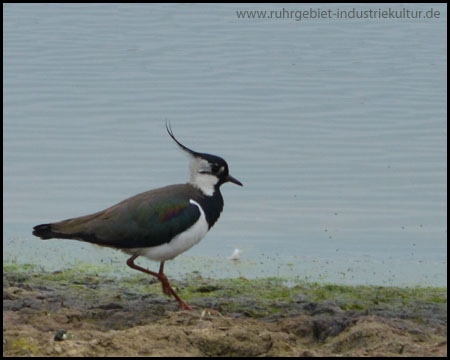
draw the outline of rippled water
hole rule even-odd
[[[166,267],[170,275],[201,269],[204,276],[288,276],[345,283],[446,285],[447,192],[446,55],[446,5],[432,5],[443,14],[440,19],[377,19],[351,20],[237,19],[236,9],[300,9],[306,5],[236,4],[5,4],[4,9],[3,236],[4,261],[30,262],[56,268],[80,262],[111,263],[123,270],[126,257],[116,251],[73,241],[40,241],[30,234],[34,225],[95,212],[142,191],[174,183],[186,182],[189,162],[165,133],[165,119],[170,120],[177,138],[195,150],[221,155],[228,161],[232,175],[244,182],[244,188],[224,184],[225,209],[219,222],[201,243]],[[226,260],[236,247],[243,250],[240,264]],[[428,10],[431,5],[407,4],[410,9]],[[158,266],[142,259],[142,265]],[[356,5],[367,10],[373,5]]]

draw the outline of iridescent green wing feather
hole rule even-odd
[[[191,227],[200,218],[200,212],[197,206],[191,203],[187,200],[181,200],[174,199],[150,204],[145,202],[129,204],[127,210],[119,215],[119,219],[108,224],[103,231],[100,229],[96,231],[101,239],[107,239],[112,245],[123,248],[146,247],[157,246],[168,242],[175,236]]]
[[[126,200],[103,211],[90,215],[63,221],[58,223],[50,224],[52,237],[69,238],[82,240],[102,245],[123,248],[154,247],[168,242],[176,235],[190,228],[200,218],[200,211],[197,205],[191,203],[189,193],[183,185],[173,186],[170,190],[167,188],[140,194]]]

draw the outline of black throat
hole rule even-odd
[[[224,203],[223,198],[221,194],[219,186],[215,186],[214,192],[212,196],[208,196],[201,193],[197,196],[196,196],[194,200],[199,203],[203,210],[205,214],[206,220],[210,229],[216,222],[218,220],[223,209]]]

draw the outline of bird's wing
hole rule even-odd
[[[151,247],[160,245],[168,242],[175,236],[191,227],[200,217],[200,209],[194,204],[190,203],[189,197],[181,192],[169,195],[160,191],[152,191],[137,195],[103,211],[90,215],[67,220],[51,224],[51,237],[68,238],[86,241],[102,245],[123,248]]]

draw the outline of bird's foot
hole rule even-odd
[[[179,304],[181,310],[185,310],[194,311],[194,308],[189,305],[186,303],[182,301],[180,301]]]
[[[165,275],[161,272],[158,275],[159,280],[161,281],[162,289],[163,293],[167,295],[168,296],[174,296],[177,301],[179,305],[181,310],[188,310],[193,311],[194,309],[183,301],[176,293],[172,288],[170,285],[169,281]]]

